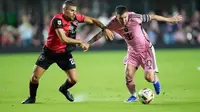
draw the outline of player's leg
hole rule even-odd
[[[125,77],[126,81],[126,85],[131,95],[125,102],[132,102],[136,101],[137,97],[136,95],[135,80],[135,73],[137,70],[137,68],[130,64],[126,64],[125,68],[125,72],[126,76]]]
[[[28,99],[25,100],[21,103],[24,104],[35,103],[37,90],[39,84],[39,80],[41,76],[42,76],[45,71],[46,70],[36,65],[33,71],[33,73],[30,80],[29,85],[29,93],[30,97],[29,95]]]
[[[158,69],[157,67],[155,55],[155,51],[153,47],[153,45],[149,50],[146,55],[146,57],[144,61],[145,63],[142,64],[143,69],[144,67],[145,73],[145,79],[149,82],[153,83],[154,89],[155,87],[156,94],[160,94],[161,88],[161,87],[158,77],[155,73],[158,73]]]
[[[158,94],[159,95],[161,91],[161,87],[160,82],[157,76],[154,71],[146,71],[145,74],[145,78],[148,82],[153,83],[154,88],[157,95]]]
[[[77,82],[78,79],[76,70],[76,66],[73,58],[71,54],[67,54],[69,55],[65,56],[65,59],[60,58],[62,59],[60,60],[59,60],[56,62],[61,69],[67,74],[67,78],[65,82],[65,83],[60,86],[59,90],[69,101],[73,102],[74,100],[73,96],[69,91],[70,88],[74,86]]]
[[[65,74],[66,73],[68,77],[64,84],[61,85],[59,89],[60,92],[64,94],[67,99],[72,102],[74,101],[73,95],[69,92],[69,89],[74,86],[77,82],[77,74],[76,69],[71,69],[69,70],[65,70]]]
[[[63,88],[68,89],[69,89],[74,86],[77,82],[78,81],[78,77],[76,69],[75,68],[73,69],[65,70],[65,74],[66,73],[68,77],[65,83],[66,86]]]
[[[26,104],[35,103],[37,91],[39,83],[39,81],[41,77],[48,68],[53,62],[52,60],[49,60],[48,56],[44,54],[46,53],[42,52],[37,61],[32,74],[29,84],[29,94],[30,94],[28,98],[29,99],[24,100],[22,103],[22,104]]]
[[[126,77],[125,75],[127,89],[128,89],[131,95],[125,102],[132,102],[136,101],[137,97],[136,96],[135,81],[135,72],[136,72],[139,65],[139,63],[138,56],[135,55],[130,52],[128,52],[127,57],[126,55],[123,61],[123,62],[125,65],[125,71]]]

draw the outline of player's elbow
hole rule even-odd
[[[149,82],[153,82],[155,77],[154,78],[154,73],[152,72],[147,72],[145,75],[145,79]]]
[[[68,44],[72,43],[71,39],[67,37],[68,38],[64,38],[63,41],[63,43],[67,43]]]
[[[66,43],[64,39],[62,38],[60,38],[60,40],[62,43]]]
[[[98,25],[102,23],[97,19],[93,18],[92,18],[92,24]]]
[[[61,42],[65,44],[68,43],[70,43],[69,39],[63,36],[61,36],[60,39]]]
[[[155,20],[156,19],[156,15],[154,14],[149,14],[150,20]]]

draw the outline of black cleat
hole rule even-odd
[[[62,86],[61,88],[60,86],[59,90],[66,98],[67,99],[71,102],[75,101],[74,100],[73,95],[67,90],[63,90]]]
[[[35,103],[36,99],[37,98],[33,98],[29,97],[27,99],[22,102],[22,104],[31,104]]]

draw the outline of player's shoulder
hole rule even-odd
[[[58,19],[62,19],[63,14],[61,13],[56,14],[53,18],[53,19],[57,18]]]
[[[117,20],[116,16],[112,16],[110,19],[110,21],[114,21],[113,22],[117,21]]]
[[[114,16],[110,18],[110,23],[113,23],[117,21],[117,20],[116,16]]]
[[[64,15],[61,13],[56,14],[53,18],[52,17],[51,23],[54,29],[55,27],[55,29],[58,28],[62,28],[63,26],[62,27],[63,21],[62,16]]]
[[[136,14],[135,12],[128,12],[129,15]]]
[[[78,13],[74,15],[77,17],[84,16],[85,16],[85,15]]]
[[[112,16],[114,17],[111,17],[109,23],[108,22],[107,26],[111,26],[112,25],[116,22],[117,22],[116,16]]]
[[[128,12],[129,18],[141,18],[141,14],[140,14],[133,12]]]
[[[79,19],[83,19],[85,16],[85,15],[78,13],[74,15],[76,16],[75,17],[79,20]]]
[[[84,22],[85,15],[78,13],[76,14],[75,15],[76,20],[79,20],[77,21],[81,23]]]

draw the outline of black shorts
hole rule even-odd
[[[48,69],[51,64],[55,63],[63,70],[67,70],[71,69],[76,68],[76,67],[73,57],[71,53],[57,53],[53,52],[45,46],[42,51],[36,62],[36,66],[37,65],[45,69],[46,70]]]

